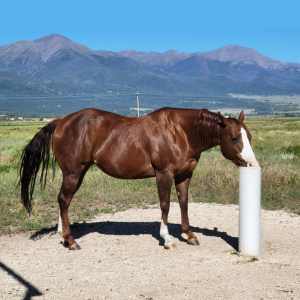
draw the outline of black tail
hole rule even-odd
[[[50,149],[52,145],[52,136],[58,123],[61,119],[56,119],[42,128],[34,137],[30,142],[24,149],[21,156],[19,173],[20,177],[21,189],[21,199],[28,213],[30,214],[32,208],[31,203],[33,193],[36,180],[37,174],[40,168],[40,164],[42,163],[41,177],[40,180],[43,189],[46,184],[47,173],[48,169],[48,165],[50,158]],[[53,173],[55,170],[55,158],[54,153],[52,158],[53,168]]]

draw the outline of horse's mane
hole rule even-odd
[[[218,114],[211,112],[206,109],[201,109],[198,116],[194,123],[194,129],[196,132],[197,136],[201,138],[201,142],[202,142],[204,146],[209,146],[214,141],[219,141],[220,131],[219,132],[221,120]]]
[[[194,123],[194,127],[198,136],[200,136],[204,145],[208,145],[214,140],[219,141],[220,136],[220,132],[221,120],[218,114],[211,112],[206,109],[201,109],[198,116]],[[235,118],[229,118],[234,120],[243,128],[244,128],[248,136],[250,142],[252,137],[251,134],[246,125]]]

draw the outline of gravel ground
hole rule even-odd
[[[191,246],[186,243],[184,235],[181,235],[180,209],[178,204],[172,203],[169,218],[169,231],[177,246],[178,251],[168,251],[163,248],[163,241],[159,238],[160,210],[157,206],[149,209],[137,209],[111,214],[99,215],[88,223],[73,226],[72,231],[82,249],[78,251],[69,251],[60,244],[61,239],[53,229],[16,235],[0,236],[0,299],[157,299],[300,299],[300,216],[280,211],[262,211],[261,228],[261,255],[257,258],[237,254],[238,236],[238,206],[233,205],[199,204],[190,203],[189,210],[190,222],[200,242],[200,246]]]

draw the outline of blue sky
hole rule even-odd
[[[218,0],[196,1],[192,0],[178,1],[161,0],[141,1],[100,1],[75,1],[64,0],[42,1],[17,1],[12,0],[1,3],[0,20],[0,46],[22,40],[33,40],[52,33],[60,34],[69,38],[74,41],[85,45],[94,50],[103,50],[116,51],[130,49],[142,51],[153,51],[164,52],[171,49],[188,52],[210,51],[231,44],[252,48],[269,57],[283,61],[300,63],[300,1],[292,0],[278,1],[260,0],[242,1]]]

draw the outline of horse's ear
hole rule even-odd
[[[244,113],[245,112],[241,111],[238,119],[239,122],[243,123],[245,116],[244,117]]]
[[[226,126],[228,122],[228,120],[222,115],[221,115],[220,111],[218,114],[219,118],[218,124],[223,128],[226,127]]]

